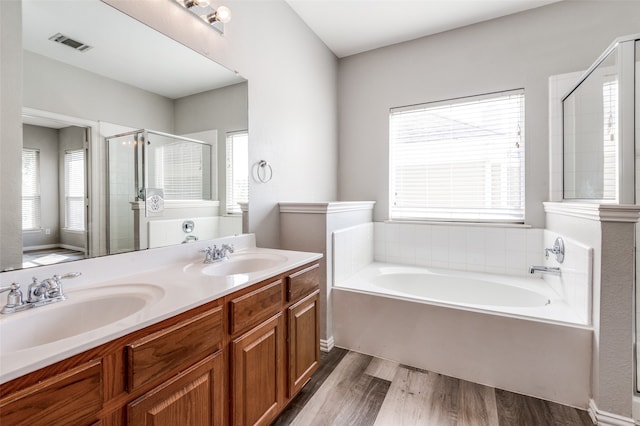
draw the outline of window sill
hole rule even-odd
[[[411,224],[445,226],[456,226],[479,227],[508,228],[532,228],[530,224],[513,222],[514,223],[504,222],[476,222],[454,221],[423,220],[400,220],[397,219],[393,220],[384,220],[384,223],[393,224]]]

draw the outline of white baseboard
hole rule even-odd
[[[324,352],[328,352],[332,350],[334,346],[334,340],[333,336],[328,337],[330,338],[324,339],[320,339],[320,350]]]
[[[635,423],[633,419],[615,414],[599,410],[594,400],[590,400],[589,407],[589,414],[596,425],[601,426],[635,426]]]

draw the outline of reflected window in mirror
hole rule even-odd
[[[244,203],[248,202],[248,178],[249,174],[248,165],[248,132],[246,131],[228,132],[226,138],[226,214],[242,214],[239,203]]]
[[[149,165],[150,181],[150,186],[154,188],[163,188],[165,200],[211,200],[210,184],[211,162],[210,145],[183,141],[172,141],[167,143],[156,145]]]
[[[22,227],[23,231],[36,230],[40,228],[41,211],[40,186],[40,152],[36,149],[22,149]]]
[[[83,149],[79,150],[74,150],[66,151],[64,155],[65,179],[64,185],[65,189],[65,228],[69,230],[78,231],[85,231],[85,178],[84,174],[85,168],[85,153]]]

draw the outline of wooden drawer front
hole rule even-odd
[[[222,307],[217,307],[194,317],[140,339],[133,343],[126,346],[127,360],[127,385],[130,392],[140,386],[161,375],[170,371],[192,359],[205,353],[212,353],[220,349],[222,345],[223,335]]]
[[[235,298],[230,301],[230,333],[233,334],[240,332],[253,325],[273,315],[281,310],[283,302],[282,287],[282,280],[277,280],[245,295]]]
[[[84,364],[32,386],[17,392],[0,401],[0,425],[27,425],[88,424],[102,407],[102,366],[100,361],[96,360]]]
[[[291,301],[296,300],[311,293],[319,287],[320,275],[320,271],[319,264],[314,264],[314,265],[290,275],[287,278],[287,301]]]

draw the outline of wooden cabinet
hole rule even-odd
[[[275,276],[142,329],[0,385],[0,422],[1,426],[62,424],[115,426],[134,425],[265,425],[270,423],[305,384],[319,365],[319,265],[315,262]]]
[[[224,393],[224,367],[222,351],[207,357],[173,378],[150,391],[127,405],[128,424],[139,426],[194,426],[223,425],[225,400]]]
[[[293,397],[306,383],[319,366],[320,359],[319,314],[319,290],[315,292],[288,308],[289,339],[288,344],[289,374],[289,397]]]
[[[26,425],[30,426],[60,424],[60,419],[64,419],[64,424],[90,424],[95,422],[95,416],[102,407],[102,369],[100,361],[90,361],[34,385],[25,388],[5,398],[0,401],[1,424],[5,426],[14,425]]]
[[[232,425],[258,425],[269,424],[284,406],[285,400],[285,336],[284,317],[281,312],[231,342],[231,347]]]

